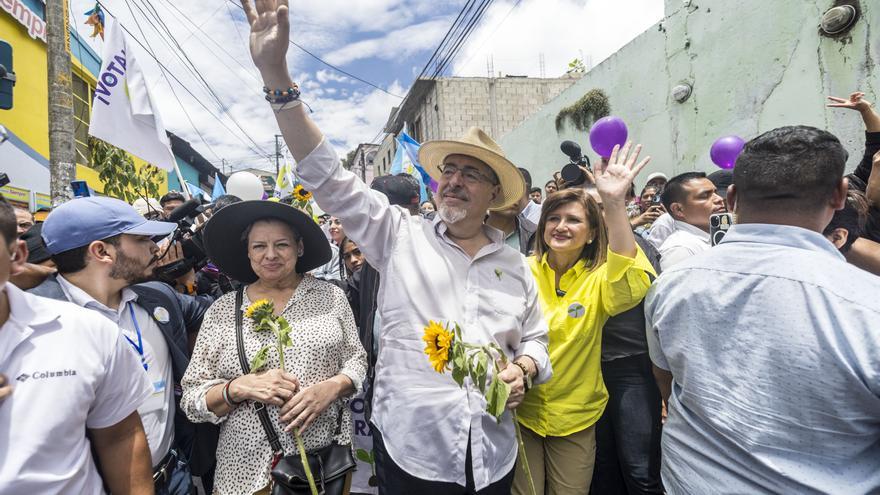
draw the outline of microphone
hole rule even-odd
[[[565,154],[570,158],[572,162],[576,163],[580,161],[583,155],[581,148],[578,144],[570,140],[566,140],[561,143],[560,147],[561,151]]]
[[[170,212],[167,219],[164,221],[175,223],[179,222],[181,220],[190,216],[198,210],[202,203],[197,199],[190,199]]]

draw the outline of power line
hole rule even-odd
[[[324,65],[355,80],[379,90],[391,96],[401,99],[405,97],[390,92],[387,90],[375,84],[327,62],[304,47],[295,42],[291,39],[288,39],[289,43],[307,54]],[[225,0],[230,3],[243,10],[242,6],[233,2],[230,0]]]
[[[466,66],[480,50],[496,33],[516,8],[520,4],[522,0],[517,0],[501,20],[495,27],[491,33],[486,37],[480,45],[468,59],[464,62],[463,66]]]
[[[169,80],[165,72],[164,68],[160,69],[160,70],[174,97],[187,119],[193,129],[212,154],[218,159],[220,159],[218,154],[213,149],[204,137],[200,131],[195,125],[190,116],[183,106],[181,101]],[[127,0],[124,0],[139,31],[147,44],[146,48],[150,54],[150,55],[155,57],[152,50],[149,45],[139,22],[135,16]]]
[[[157,21],[163,28],[182,56],[190,65],[195,72],[197,77],[202,83],[207,91],[216,101],[221,112],[227,116],[232,122],[257,149],[268,155],[260,146],[245,130],[233,115],[228,112],[226,105],[215,92],[201,73],[195,66],[162,19],[151,3],[144,0],[145,5],[152,10]]]
[[[239,136],[239,134],[229,128],[227,124],[218,116],[213,113],[188,87],[153,54],[149,48],[144,45],[133,33],[120,23],[119,27],[125,31],[129,36],[155,60],[158,65],[180,85],[201,107],[228,131],[239,140],[247,147],[256,153],[262,156],[268,156],[267,153],[260,152],[253,148]],[[103,3],[99,3],[109,15],[115,17],[111,11],[109,11]]]
[[[420,79],[425,74],[446,41],[451,35],[457,24],[468,8],[475,0],[468,0],[464,7],[460,10],[458,15],[450,26],[440,43],[434,51],[417,77],[416,80]]]
[[[251,78],[255,80],[260,87],[262,87],[262,81],[251,72],[251,69],[239,62],[238,58],[229,53],[227,50],[191,20],[181,11],[176,7],[172,1],[168,0],[164,0],[165,3],[179,14],[195,27],[197,31],[201,33],[206,39],[210,41],[220,50],[244,70]],[[222,61],[220,57],[215,53],[211,52],[217,59]],[[229,6],[225,2],[219,6],[221,8],[225,5]],[[195,35],[195,31],[190,31],[191,35]],[[249,85],[249,84],[239,78],[244,84]],[[203,42],[202,44],[207,48],[209,48]],[[224,66],[228,67],[224,62]]]
[[[484,0],[471,20],[451,50],[435,72],[431,79],[435,79],[438,75],[442,75],[448,65],[457,55],[463,45],[463,43],[467,41],[474,29],[478,24],[485,12],[487,8],[491,5],[494,0]]]

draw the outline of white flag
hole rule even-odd
[[[143,73],[136,60],[124,30],[114,18],[107,31],[102,65],[94,95],[89,134],[126,151],[156,166],[169,171],[174,169],[175,161],[166,132],[154,101],[149,92]]]

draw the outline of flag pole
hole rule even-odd
[[[177,161],[174,158],[174,170],[177,178],[182,189],[181,193],[182,193],[187,201],[193,198],[179,168]]]

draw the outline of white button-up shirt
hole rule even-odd
[[[446,235],[446,225],[437,217],[434,222],[409,214],[398,206],[391,207],[384,195],[370,189],[353,174],[343,168],[331,146],[325,141],[298,165],[297,173],[305,188],[313,192],[319,207],[341,219],[347,235],[356,242],[369,263],[381,274],[377,312],[382,321],[376,370],[373,419],[394,462],[416,478],[466,485],[465,461],[469,435],[475,487],[479,490],[504,477],[515,465],[517,447],[511,415],[506,412],[500,424],[485,411],[486,403],[481,393],[468,379],[461,389],[448,374],[434,372],[424,351],[423,330],[429,320],[459,323],[465,341],[476,344],[497,343],[509,358],[528,354],[538,366],[537,384],[552,376],[547,347],[547,326],[539,307],[536,286],[522,254],[504,245],[502,233],[487,226],[486,233],[492,241],[471,258]]]
[[[661,256],[660,261],[662,270],[666,270],[679,263],[711,247],[709,233],[697,227],[682,221],[674,220],[674,232],[666,238],[659,250]]]
[[[138,407],[150,449],[152,465],[156,466],[168,453],[173,445],[175,408],[174,391],[174,382],[170,352],[161,330],[148,312],[137,304],[137,294],[129,288],[123,289],[118,309],[110,308],[99,302],[83,290],[60,275],[56,278],[68,300],[81,307],[95,311],[108,319],[118,326],[129,343],[139,343],[136,327],[141,329],[142,356],[134,346],[130,344],[131,351],[147,364],[146,373],[153,387],[153,394]],[[128,307],[130,303],[136,322],[133,318]]]

